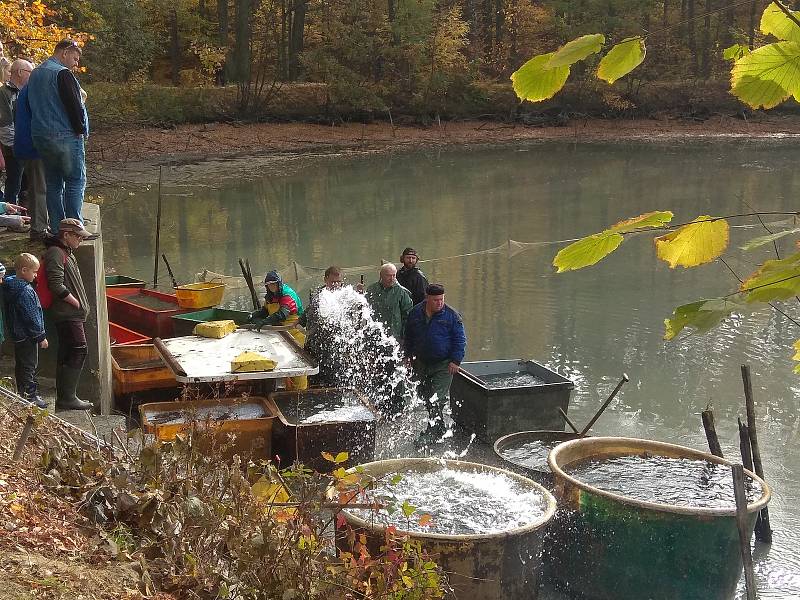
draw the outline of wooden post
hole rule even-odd
[[[29,415],[25,423],[19,439],[18,439],[13,456],[13,460],[16,461],[20,459],[26,443],[32,431],[35,424],[34,416]]]
[[[723,457],[723,453],[721,447],[715,427],[715,421],[712,408],[708,405],[706,409],[701,413],[702,421],[711,454],[721,458]]]
[[[756,428],[756,421],[752,383],[749,365],[741,365],[741,371],[744,388],[745,399],[747,415],[747,424],[752,454],[754,473],[764,480],[764,474]],[[767,543],[772,543],[772,532],[769,517],[768,509],[766,506],[761,510],[760,517],[757,523],[755,533],[757,540]]]
[[[159,165],[158,193],[157,202],[156,228],[155,239],[154,269],[153,282],[153,288],[156,289],[158,285],[159,255],[160,255],[160,232],[161,224],[162,202],[161,184],[162,182],[162,167]]]
[[[741,418],[737,418],[739,431],[740,447],[740,451],[744,468],[753,472],[753,466],[748,427],[742,423]]]
[[[749,534],[747,524],[747,501],[744,484],[744,475],[742,465],[736,464],[732,465],[733,482],[736,505],[736,520],[739,537],[739,542],[745,576],[746,588],[746,596],[747,600],[756,600],[756,594],[755,577],[750,549]]]
[[[570,427],[573,431],[575,433],[580,435],[580,431],[578,430],[576,426],[560,406],[558,410],[562,417],[565,421]]]

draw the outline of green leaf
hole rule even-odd
[[[798,361],[800,361],[800,340],[799,340],[794,343],[794,347],[797,353],[793,356],[793,360]],[[800,364],[799,364],[795,366],[794,371],[796,373],[800,373]]]
[[[773,2],[767,6],[762,15],[760,26],[761,31],[765,34],[772,35],[780,40],[800,42],[800,27],[794,22]],[[794,11],[789,11],[797,17],[800,17],[800,12]]]
[[[791,235],[796,233],[800,233],[800,228],[793,228],[795,229],[786,230],[771,234],[754,238],[750,240],[740,248],[743,250],[748,251],[771,243],[786,236]]]
[[[727,247],[729,238],[729,224],[723,219],[716,219],[707,215],[700,215],[692,222],[681,227],[666,235],[655,238],[657,257],[669,263],[670,268],[681,266],[688,268],[711,262],[721,255]]]
[[[339,464],[347,461],[349,457],[349,453],[345,451],[341,452],[339,452],[335,457],[333,462],[336,464]]]
[[[785,259],[767,261],[740,285],[740,291],[746,294],[746,302],[770,302],[776,300],[785,300],[800,294],[800,252]]]
[[[773,108],[791,96],[800,97],[800,42],[779,42],[761,47],[736,61],[732,70],[732,85],[731,92],[742,101],[753,108]]]
[[[612,84],[617,80],[626,75],[642,63],[646,55],[646,51],[644,40],[639,37],[633,37],[625,39],[611,48],[611,50],[602,58],[598,67],[597,74],[598,78]]]
[[[669,211],[653,211],[617,223],[609,227],[607,231],[622,233],[632,232],[637,230],[662,227],[670,222],[673,217],[673,213]]]
[[[726,60],[730,60],[735,61],[744,56],[748,55],[751,51],[749,47],[744,45],[739,44],[735,44],[723,50],[723,58]]]
[[[408,518],[416,511],[416,507],[412,505],[406,500],[405,500],[402,505],[401,509],[404,516]]]
[[[391,485],[396,485],[402,481],[403,479],[403,475],[399,473],[393,476],[390,481]]]
[[[624,238],[621,234],[607,230],[600,233],[585,237],[573,243],[559,251],[553,260],[553,264],[559,273],[570,270],[575,270],[595,264],[612,252],[621,244]]]
[[[674,311],[672,317],[664,320],[665,326],[664,340],[673,340],[685,327],[690,327],[699,332],[707,331],[714,327],[736,310],[744,308],[739,298],[716,298],[708,300],[702,300],[677,307]]]
[[[567,43],[558,50],[555,53],[545,66],[550,69],[558,67],[569,66],[587,57],[600,51],[605,41],[605,37],[601,34],[591,34],[579,37]]]
[[[514,91],[520,99],[535,102],[543,101],[552,97],[562,89],[570,73],[569,66],[550,68],[546,66],[555,53],[549,53],[536,56],[527,62],[511,75],[512,82]]]
[[[331,453],[327,452],[322,452],[321,455],[326,461],[334,463],[336,462],[335,459]]]

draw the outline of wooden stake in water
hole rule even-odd
[[[737,418],[737,421],[739,430],[740,452],[744,468],[752,472],[753,470],[752,456],[750,442],[748,426],[742,423],[741,418]]]
[[[752,383],[749,365],[741,365],[741,371],[744,388],[747,417],[747,424],[752,454],[754,472],[761,478],[765,480],[756,428],[756,421]],[[756,539],[763,542],[768,543],[772,543],[772,532],[769,517],[768,508],[764,507],[761,511],[756,526],[755,531]]]
[[[711,454],[722,458],[723,454],[715,427],[715,421],[713,411],[710,405],[701,413],[703,425]]]
[[[153,289],[157,288],[158,282],[159,258],[160,252],[160,232],[161,220],[162,198],[161,188],[162,178],[162,168],[160,165],[159,167],[158,190],[155,241],[153,287]]]
[[[747,600],[756,600],[756,590],[755,577],[750,549],[750,537],[747,525],[747,501],[744,483],[744,474],[742,465],[737,464],[733,464],[732,469],[734,490],[736,505],[736,520],[739,537],[739,542],[745,576],[746,588],[746,596]]]

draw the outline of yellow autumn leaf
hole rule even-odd
[[[679,228],[668,234],[655,238],[657,256],[669,264],[671,269],[680,266],[687,268],[711,262],[721,255],[727,247],[729,239],[729,226],[726,220],[712,217],[707,215],[700,215],[692,222]]]
[[[799,340],[794,343],[794,347],[797,353],[793,356],[793,360],[798,361],[800,361],[800,340]],[[799,364],[795,366],[794,371],[796,373],[800,373],[800,364]]]

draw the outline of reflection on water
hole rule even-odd
[[[799,148],[788,143],[765,147],[738,142],[697,145],[574,145],[565,143],[354,158],[308,158],[277,163],[254,158],[234,162],[165,171],[162,247],[180,280],[187,281],[204,268],[237,275],[239,256],[249,257],[255,273],[293,262],[314,266],[375,264],[374,282],[381,259],[396,260],[404,246],[414,246],[424,259],[464,254],[497,246],[511,239],[527,242],[569,239],[595,232],[619,220],[651,210],[671,209],[680,223],[701,214],[722,215],[762,211],[797,210]],[[757,571],[763,599],[800,597],[800,457],[798,453],[800,385],[791,371],[791,343],[800,337],[800,329],[775,312],[761,312],[731,321],[707,335],[690,335],[669,343],[662,341],[663,321],[677,305],[730,292],[738,283],[724,265],[714,264],[691,270],[671,269],[654,258],[652,235],[631,236],[615,254],[588,270],[555,275],[550,262],[559,245],[534,246],[509,259],[508,254],[485,254],[421,264],[430,278],[446,285],[448,302],[462,312],[469,339],[467,359],[532,358],[548,365],[577,383],[570,414],[577,423],[586,422],[625,371],[632,381],[593,428],[593,433],[650,438],[705,448],[699,412],[711,403],[726,456],[738,456],[736,416],[744,414],[739,367],[745,361],[752,367],[766,477],[776,491],[770,509],[776,535],[769,555],[757,548]],[[106,263],[122,274],[152,279],[155,185],[149,190],[104,190],[108,202],[103,212]],[[737,250],[745,240],[766,233],[763,229],[732,229],[730,267],[739,275],[749,274],[757,263],[775,255],[770,245],[748,253]],[[782,252],[790,251],[790,238],[778,243]],[[784,308],[798,317],[796,303]],[[299,286],[303,294],[313,282],[305,281]]]

